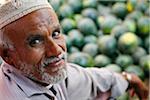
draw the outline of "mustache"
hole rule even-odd
[[[67,58],[67,53],[65,52],[61,53],[60,55],[56,56],[52,56],[43,60],[41,63],[41,66],[44,67],[52,63],[57,62],[61,60],[65,60],[66,62]]]

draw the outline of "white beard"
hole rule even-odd
[[[65,64],[59,67],[60,68],[56,74],[55,75],[51,75],[48,73],[47,73],[45,68],[40,66],[39,70],[38,68],[39,73],[42,78],[43,79],[39,79],[33,74],[32,70],[33,72],[34,68],[37,68],[35,66],[29,65],[21,61],[19,61],[19,65],[20,65],[19,71],[25,75],[23,76],[25,76],[33,80],[43,83],[50,84],[54,84],[58,83],[62,81],[67,77],[67,73],[66,62],[67,62],[65,57]],[[31,67],[32,69],[29,68],[29,66],[33,66]]]
[[[64,67],[57,72],[57,74],[53,76],[46,72],[43,72],[42,75],[42,80],[44,83],[51,84],[55,84],[60,82],[64,80],[67,76],[66,66]]]
[[[54,84],[58,83],[62,81],[67,77],[67,73],[66,64],[61,66],[63,67],[62,68],[58,70],[57,74],[53,75],[51,75],[45,71],[46,69],[42,67],[39,69],[40,74],[42,77],[42,79],[40,80],[37,78],[36,77],[32,72],[31,69],[30,70],[27,66],[26,68],[26,64],[24,64],[24,66],[20,67],[19,71],[25,75],[23,76],[25,76],[36,81],[43,83],[50,84]],[[23,64],[23,62],[21,63]],[[30,64],[29,66],[31,66]]]

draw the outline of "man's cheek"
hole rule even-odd
[[[66,41],[64,39],[62,42],[62,47],[65,52],[67,52],[67,50]]]
[[[31,53],[29,53],[31,54],[26,57],[30,63],[36,64],[37,63],[42,59],[43,56],[44,58],[44,50],[43,49],[41,50],[35,51]]]

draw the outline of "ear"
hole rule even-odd
[[[13,64],[13,58],[11,54],[12,54],[11,50],[4,48],[3,48],[0,50],[2,59],[7,63],[11,65]]]

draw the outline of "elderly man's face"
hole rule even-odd
[[[50,9],[46,8],[45,9],[41,9],[33,12],[18,20],[8,25],[3,29],[4,37],[6,37],[9,42],[11,41],[11,42],[13,46],[13,50],[11,50],[11,52],[9,56],[11,57],[11,64],[15,66],[18,69],[23,72],[24,75],[37,81],[43,82],[48,84],[51,83],[55,83],[65,78],[66,76],[66,56],[65,58],[66,52],[66,47],[64,38],[62,34],[61,35],[60,25],[57,17],[54,11]]]

